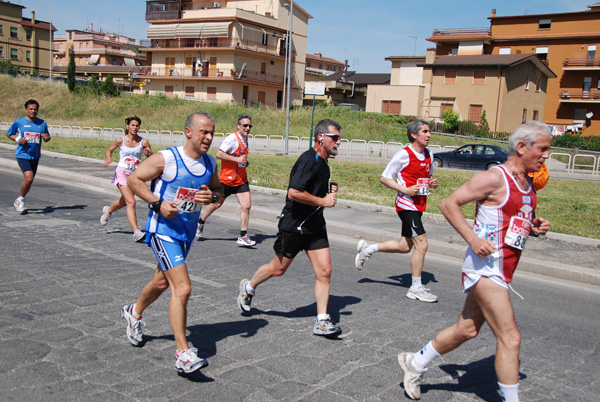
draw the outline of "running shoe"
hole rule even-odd
[[[134,242],[140,242],[145,237],[145,233],[138,229],[134,234],[133,232],[133,238]]]
[[[251,302],[254,294],[250,293],[246,291],[246,284],[250,281],[247,279],[243,279],[239,285],[239,292],[237,300],[237,303],[242,312],[249,312],[251,308]]]
[[[372,255],[370,254],[366,254],[364,250],[368,245],[368,243],[363,239],[358,240],[357,249],[358,252],[355,258],[355,265],[358,270],[362,270],[365,261],[369,259]]]
[[[100,218],[100,223],[102,226],[106,226],[111,215],[108,211],[109,211],[109,207],[108,206],[104,206],[102,215]]]
[[[421,285],[414,290],[411,286],[407,292],[406,297],[413,300],[417,300],[430,303],[435,302],[439,299],[437,296],[431,293],[429,288],[426,288],[422,285]]]
[[[14,201],[14,204],[13,204],[17,212],[22,213],[25,211],[25,201],[18,198]]]
[[[200,239],[203,238],[203,232],[204,224],[202,224],[198,223],[197,227],[196,236],[195,234],[196,239]]]
[[[144,321],[140,319],[136,319],[132,314],[133,309],[133,305],[124,305],[121,310],[121,315],[124,320],[127,324],[127,337],[133,346],[139,346],[142,341],[142,329],[145,325]]]
[[[245,237],[240,237],[238,238],[236,243],[241,246],[249,246],[247,247],[254,246],[256,243],[256,241],[251,240],[248,235],[243,236]]]
[[[176,360],[175,365],[175,369],[180,373],[190,373],[202,368],[208,366],[208,362],[205,358],[200,358],[197,356],[198,348],[189,348],[180,352],[176,352],[175,356]]]
[[[330,337],[336,336],[342,333],[342,329],[338,326],[336,326],[331,322],[331,318],[328,314],[325,319],[317,320],[313,329],[313,334],[316,335]]]
[[[423,375],[427,370],[419,371],[412,366],[412,361],[414,357],[414,353],[400,353],[398,356],[398,360],[399,364],[404,372],[404,377],[403,382],[405,391],[408,396],[412,399],[420,399],[421,395],[420,387],[420,383]]]

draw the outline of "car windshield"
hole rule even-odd
[[[508,151],[506,149],[499,147],[496,149],[503,154],[508,155]]]

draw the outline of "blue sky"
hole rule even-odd
[[[392,64],[384,59],[389,56],[424,55],[426,50],[432,43],[425,40],[434,29],[455,28],[474,28],[489,27],[488,18],[495,7],[499,16],[584,11],[597,0],[421,0],[415,1],[391,0],[299,0],[295,2],[314,17],[309,22],[307,51],[312,54],[317,52],[340,61],[348,60],[351,69],[363,73],[389,73]],[[66,29],[84,29],[93,23],[94,29],[118,33],[137,39],[144,39],[146,35],[145,0],[10,0],[27,7],[22,14],[29,18],[31,10],[35,10],[37,18],[48,21],[50,16],[49,10],[52,3],[52,22],[61,34]]]

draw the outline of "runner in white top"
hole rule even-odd
[[[100,222],[102,226],[106,225],[113,212],[126,207],[127,218],[133,232],[133,239],[137,242],[143,238],[144,234],[138,227],[136,211],[135,210],[136,203],[134,195],[127,184],[127,179],[139,165],[143,156],[150,157],[153,153],[149,141],[139,136],[138,132],[141,125],[141,119],[136,116],[126,118],[126,135],[115,140],[106,151],[106,158],[102,166],[107,167],[112,162],[111,155],[119,147],[120,160],[115,170],[115,175],[112,183],[116,185],[121,193],[121,197],[109,206],[104,206]]]

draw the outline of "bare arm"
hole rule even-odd
[[[153,155],[153,150],[152,152],[151,146],[148,140],[146,139],[144,139],[142,143],[143,149],[144,150],[143,152],[144,154],[147,158]]]
[[[406,194],[412,197],[418,194],[419,190],[419,186],[415,184],[415,185],[410,187],[406,187],[401,185],[394,179],[388,178],[381,175],[380,181],[382,184],[391,189],[401,193]]]
[[[232,161],[238,163],[243,164],[247,162],[247,155],[242,155],[238,157],[228,154],[224,152],[219,149],[216,153],[216,157],[219,159],[228,161]]]
[[[288,197],[293,200],[302,204],[313,206],[322,207],[334,207],[337,202],[337,196],[336,192],[332,192],[328,194],[323,198],[315,196],[309,193],[309,192],[297,190],[298,189],[288,188]]]
[[[506,190],[501,171],[491,170],[478,173],[468,181],[457,189],[440,204],[440,210],[449,222],[454,228],[467,242],[478,257],[484,257],[494,252],[495,246],[491,241],[478,238],[468,223],[460,208],[461,206],[474,201],[484,202],[489,205],[493,205],[498,203],[502,196],[506,194]]]
[[[118,138],[114,140],[114,141],[105,152],[105,159],[102,164],[104,167],[108,167],[108,164],[112,162],[111,156],[114,151],[121,146],[123,141],[122,138]]]

